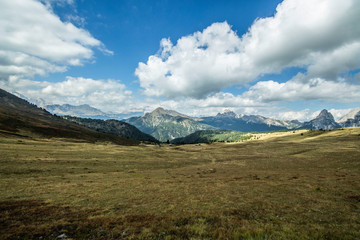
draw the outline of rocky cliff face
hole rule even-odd
[[[340,123],[341,126],[344,127],[360,127],[360,111],[352,118],[350,118],[345,121]]]
[[[238,115],[234,112],[228,109],[225,109],[223,113],[218,113],[216,116],[216,118],[239,118],[239,115]]]
[[[360,127],[360,108],[356,108],[343,117],[338,121],[341,126],[344,127]]]
[[[324,108],[316,118],[308,122],[305,122],[301,127],[301,128],[312,129],[328,129],[341,128],[341,127],[334,119],[333,115],[326,110]]]

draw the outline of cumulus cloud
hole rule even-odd
[[[11,1],[0,1],[0,72],[1,80],[7,80],[11,77],[30,77],[36,74],[42,75],[54,72],[65,71],[68,66],[74,66],[81,65],[85,62],[93,58],[93,52],[92,48],[96,47],[102,51],[110,53],[100,41],[91,36],[91,34],[84,29],[75,26],[69,22],[62,22],[59,17],[54,14],[51,9],[47,6],[51,1],[46,1],[48,4],[44,4],[35,0],[13,0]],[[73,1],[68,0],[56,2],[63,3],[73,4]]]
[[[54,83],[52,82],[28,80],[26,79],[11,79],[6,82],[0,82],[0,87],[8,91],[20,93],[30,99],[35,100],[43,100],[48,104],[66,104],[66,103],[74,105],[88,104],[105,111],[126,112],[133,101],[131,91],[127,90],[125,85],[116,80],[95,80],[90,78],[74,77],[68,77],[63,81]]]
[[[247,83],[265,74],[274,73],[280,73],[283,69],[291,67],[304,67],[309,77],[309,84],[313,84],[314,79],[323,79],[327,81],[337,81],[339,75],[347,71],[360,68],[359,54],[360,50],[360,29],[358,25],[360,18],[360,2],[355,0],[346,0],[342,1],[332,0],[284,0],[277,8],[274,17],[256,19],[247,33],[240,37],[227,22],[213,24],[202,31],[181,38],[174,44],[168,39],[162,39],[160,43],[160,49],[158,53],[149,57],[146,63],[139,63],[138,67],[135,72],[146,95],[151,96],[162,96],[168,98],[179,98],[183,97],[204,98],[209,94],[217,92],[226,87]]]
[[[254,101],[266,103],[277,102],[286,102],[302,100],[316,100],[340,102],[355,102],[360,101],[360,85],[353,85],[347,82],[343,79],[339,79],[338,81],[328,81],[322,78],[310,78],[303,74],[298,74],[297,76],[285,83],[280,83],[273,81],[260,81],[253,86],[246,92],[242,96],[253,100]]]
[[[174,98],[178,96],[186,96],[198,98],[203,97],[212,92],[216,92],[225,86],[229,86],[237,83],[239,78],[243,73],[239,68],[243,62],[239,57],[239,49],[240,39],[227,23],[214,23],[202,32],[197,32],[192,35],[183,37],[177,41],[177,45],[173,45],[169,39],[163,39],[161,42],[161,49],[157,55],[150,56],[146,64],[140,63],[135,73],[139,78],[141,87],[145,88],[145,94],[151,96],[164,96],[168,98]],[[248,79],[247,73],[242,77]],[[253,74],[249,74],[253,77]]]

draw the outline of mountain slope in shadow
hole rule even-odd
[[[43,109],[20,98],[1,89],[0,90],[0,133],[3,135],[19,135],[24,137],[37,138],[37,137],[44,138],[63,138],[81,140],[88,142],[94,142],[101,141],[110,142],[123,145],[132,145],[137,144],[137,142],[113,135],[101,133],[87,128],[71,122],[54,115]]]

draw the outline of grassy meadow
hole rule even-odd
[[[0,136],[0,239],[232,239],[360,239],[360,128],[348,128],[343,130],[311,131],[260,134],[252,140],[240,143],[221,143],[194,145],[157,146],[153,145],[123,146],[106,143],[90,143],[60,139],[28,139],[16,137]]]

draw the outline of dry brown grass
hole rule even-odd
[[[299,132],[285,134],[237,144],[225,144],[169,146],[121,146],[110,144],[73,143],[62,140],[32,140],[13,137],[0,137],[0,227],[0,239],[54,239],[64,232],[68,238],[79,239],[272,239],[360,239],[360,128],[352,128],[343,130]]]

